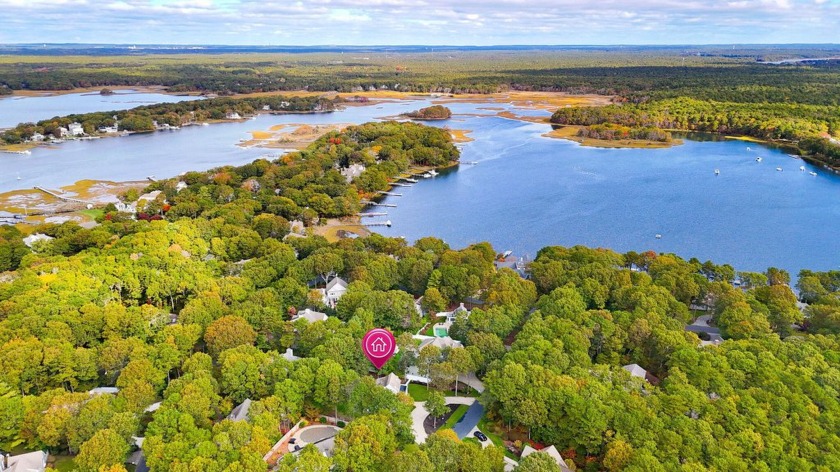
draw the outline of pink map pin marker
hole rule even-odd
[[[371,330],[366,333],[362,341],[363,352],[378,370],[393,356],[396,348],[396,342],[392,333],[384,329],[377,328]]]

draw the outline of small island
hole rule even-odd
[[[450,109],[441,105],[435,105],[411,112],[405,114],[404,116],[417,120],[445,120],[451,118],[452,113]]]

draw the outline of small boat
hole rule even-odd
[[[16,179],[19,180],[21,180],[21,177],[18,175]]]
[[[426,173],[422,175],[424,176],[422,177],[426,178],[430,178],[435,177],[429,172]]]
[[[800,165],[799,170],[804,172],[806,170],[804,166],[801,166]]]
[[[437,176],[438,174],[437,170],[431,169],[428,173],[432,175],[433,176]]]
[[[812,171],[813,172],[810,172],[808,173],[812,176],[817,176],[817,173]]]
[[[751,149],[749,146],[747,147],[746,148],[747,151],[751,151]]]
[[[715,169],[714,172],[715,175],[719,175],[720,174],[720,170],[719,169]]]
[[[205,122],[201,123],[201,126],[209,126],[209,123]]]
[[[506,250],[502,255],[502,259],[505,259],[510,256],[513,252],[512,250]]]
[[[465,162],[464,163],[464,164],[473,165],[477,165],[478,163],[478,161],[467,161]]]
[[[655,237],[657,239],[661,239],[662,237],[662,235],[660,234],[656,234]]]
[[[757,163],[758,161],[759,163],[762,162],[762,157],[758,157],[755,159]]]
[[[781,171],[784,170],[780,167],[777,167],[776,170],[777,171]]]

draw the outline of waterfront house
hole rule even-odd
[[[69,134],[69,130],[67,128],[63,127],[59,127],[55,133],[54,132],[54,136],[56,134],[58,135],[55,137],[61,138],[65,137]]]
[[[324,304],[334,308],[339,299],[347,292],[348,285],[346,281],[339,277],[335,277],[327,283],[326,287],[322,292],[323,300]]]
[[[240,115],[236,112],[228,112],[226,115],[226,119],[233,120],[237,120],[242,119],[241,115]]]
[[[68,124],[68,130],[70,135],[73,136],[81,136],[85,134],[84,131],[83,127],[80,123],[76,122],[75,122]]]
[[[44,472],[46,468],[48,457],[47,452],[41,451],[36,451],[12,456],[8,454],[4,456],[0,455],[0,472]]]
[[[46,139],[44,135],[40,133],[36,132],[30,137],[30,141],[35,142],[41,142],[45,140]]]
[[[560,468],[561,472],[571,472],[571,470],[554,445],[544,448],[540,450],[535,449],[529,445],[525,445],[522,451],[520,458],[523,459],[530,455],[534,453],[544,453],[550,456],[557,463]]]
[[[354,179],[360,176],[366,169],[365,165],[356,163],[349,166],[340,170],[341,175],[345,177],[347,183],[350,183]]]

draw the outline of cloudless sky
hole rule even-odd
[[[548,44],[552,45],[605,44],[840,43],[840,0],[531,0],[299,0],[0,0],[0,43],[62,43],[66,42],[140,44],[321,45],[483,45]]]

